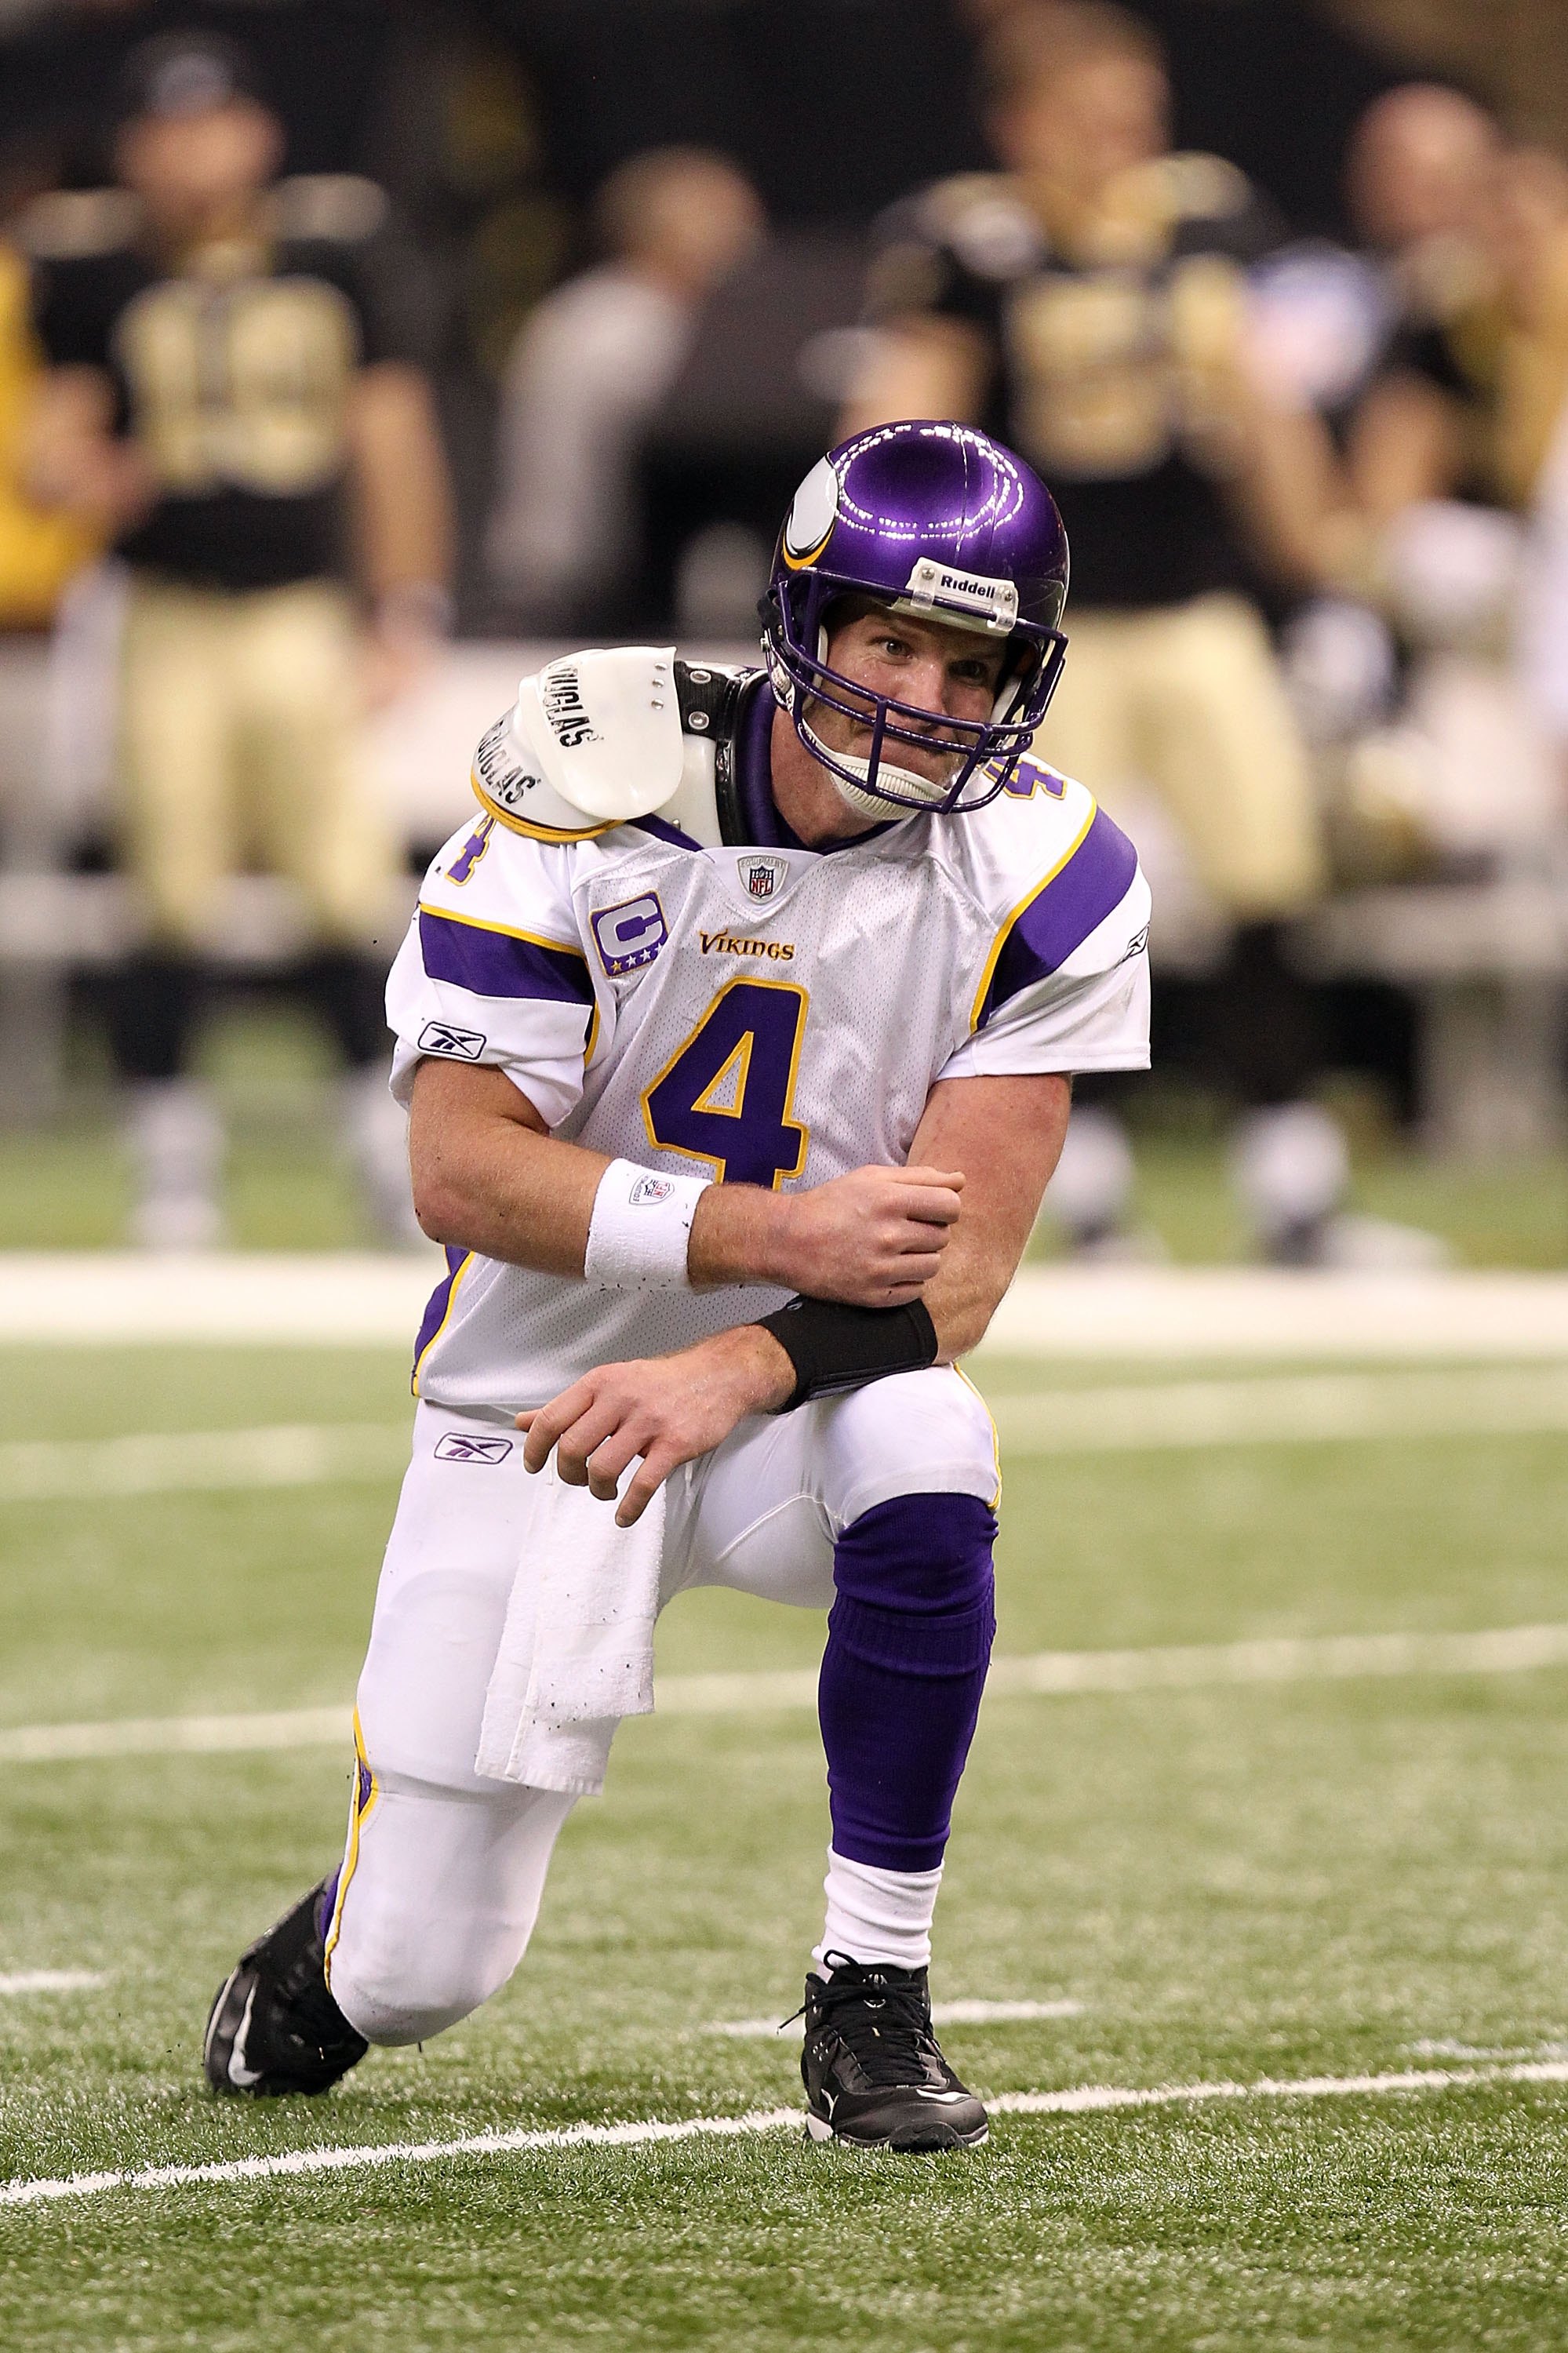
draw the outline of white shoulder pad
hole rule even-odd
[[[683,763],[683,743],[673,672],[674,649],[623,648],[560,657],[522,684],[514,719],[519,733],[550,784],[571,807],[602,822],[624,822],[658,809],[677,789]]]
[[[673,673],[673,649],[628,648],[564,655],[522,681],[517,702],[482,738],[474,761],[474,782],[481,797],[503,815],[554,839],[577,839],[651,813],[671,800],[681,782],[685,752]]]
[[[682,777],[676,792],[663,810],[667,821],[705,848],[720,848],[723,839],[715,798],[715,746],[711,739],[694,734],[685,736],[685,755]]]

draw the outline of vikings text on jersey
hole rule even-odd
[[[903,1164],[933,1084],[969,1074],[1139,1069],[1148,1065],[1148,896],[1132,847],[1082,786],[1025,759],[1006,791],[976,813],[914,818],[822,852],[789,836],[767,789],[773,697],[760,673],[695,672],[680,663],[688,765],[672,810],[565,843],[506,813],[475,771],[482,811],[435,860],[388,988],[397,1040],[395,1086],[405,1098],[426,1055],[503,1068],[559,1137],[655,1167],[773,1187],[816,1186],[866,1163]],[[429,1403],[503,1422],[598,1365],[679,1348],[782,1304],[774,1290],[600,1293],[571,1280],[452,1250],[418,1340],[416,1386]]]

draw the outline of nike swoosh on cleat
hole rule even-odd
[[[935,2091],[915,2086],[916,2096],[936,2104],[958,2104],[969,2096],[964,2093],[946,2090]]]
[[[249,2069],[245,2061],[245,2046],[258,1988],[254,1981],[249,1992],[242,2018],[233,2038],[227,2071],[228,2080],[236,2088],[248,2089],[262,2081],[260,2073]]]
[[[210,2068],[213,2057],[213,2047],[217,2036],[220,2022],[230,1990],[239,1972],[238,1967],[229,1973],[214,2002],[204,2038],[203,2053],[204,2064]]]

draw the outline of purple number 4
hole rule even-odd
[[[805,989],[782,983],[737,980],[720,992],[691,1036],[645,1092],[642,1100],[647,1132],[654,1147],[712,1164],[717,1180],[775,1188],[803,1167],[809,1131],[789,1117],[808,1001]]]

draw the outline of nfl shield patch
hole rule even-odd
[[[751,855],[738,859],[737,865],[740,879],[749,899],[759,902],[768,901],[777,894],[789,876],[789,860],[783,858]]]

